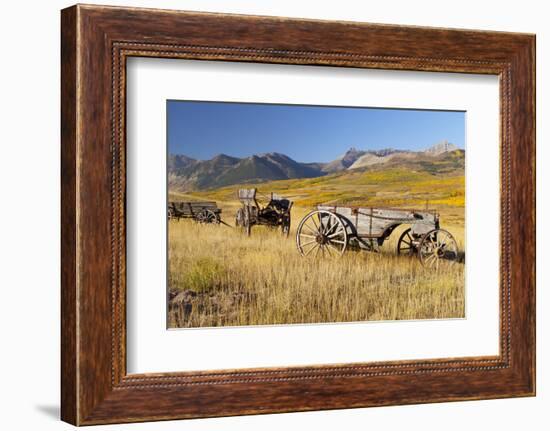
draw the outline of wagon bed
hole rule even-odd
[[[458,258],[458,249],[456,241],[449,232],[440,228],[439,215],[435,210],[420,210],[396,208],[339,206],[337,205],[318,205],[316,209],[305,216],[297,228],[296,241],[298,250],[302,256],[315,255],[342,255],[348,247],[356,247],[376,252],[384,242],[399,225],[406,224],[411,226],[402,233],[398,241],[397,253],[403,255],[418,256],[422,263],[430,266],[437,265],[443,260],[455,262]]]
[[[373,238],[382,240],[387,238],[395,228],[401,224],[411,224],[414,232],[420,234],[424,234],[433,229],[439,225],[439,214],[434,210],[424,210],[389,208],[340,206],[318,205],[317,210],[332,212],[346,218],[353,225],[356,235],[361,238]]]
[[[189,201],[185,202],[181,201],[171,201],[168,205],[168,218],[178,220],[182,218],[191,218],[202,223],[220,223],[221,219],[220,218],[221,210],[214,201]]]

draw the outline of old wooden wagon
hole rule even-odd
[[[265,225],[275,228],[280,227],[283,234],[288,236],[290,230],[292,202],[285,198],[272,193],[269,195],[267,205],[261,206],[258,202],[257,197],[257,189],[240,189],[238,192],[238,197],[243,206],[236,211],[236,226],[243,228],[249,236],[253,225]]]
[[[182,218],[190,218],[200,223],[210,223],[219,224],[221,221],[221,209],[217,207],[216,202],[211,201],[191,202],[172,201],[168,203],[168,219],[173,219],[178,220]]]
[[[438,212],[431,210],[417,210],[382,208],[318,205],[316,209],[305,216],[297,228],[296,241],[298,250],[302,256],[318,256],[342,255],[348,247],[357,247],[363,249],[376,251],[399,225],[406,224],[411,225],[400,236],[397,246],[397,253],[401,255],[417,256],[425,266],[438,266],[442,261],[455,262],[460,258],[457,243],[452,234],[445,230],[440,228]]]

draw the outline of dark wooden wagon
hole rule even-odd
[[[238,197],[243,206],[237,210],[236,217],[236,226],[243,228],[249,236],[253,225],[266,225],[274,228],[281,227],[281,232],[287,237],[290,231],[292,202],[285,198],[272,193],[270,194],[268,202],[266,206],[261,206],[256,199],[257,189],[240,189],[238,192]]]
[[[217,203],[212,201],[194,202],[190,202],[172,201],[168,203],[168,219],[178,220],[182,218],[190,218],[200,223],[210,223],[219,224],[221,221],[221,209],[217,207]]]
[[[397,253],[401,255],[417,256],[425,266],[437,266],[443,261],[455,262],[460,258],[457,243],[452,234],[445,230],[440,228],[439,215],[435,210],[416,210],[383,208],[318,205],[316,209],[305,216],[297,228],[296,241],[298,250],[302,256],[315,255],[342,255],[348,247],[356,247],[367,250],[376,251],[399,225],[406,224],[411,224],[400,236],[397,246]]]

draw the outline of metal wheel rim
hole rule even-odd
[[[310,213],[304,217],[297,228],[296,239],[297,248],[301,255],[305,257],[310,255],[314,256],[337,257],[343,254],[347,246],[348,238],[346,229],[341,219],[335,214],[328,211],[317,210]]]

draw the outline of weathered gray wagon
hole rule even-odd
[[[367,250],[376,251],[399,225],[406,224],[411,224],[400,236],[397,246],[397,253],[401,255],[417,256],[425,266],[438,266],[441,261],[455,262],[460,258],[457,243],[452,234],[445,230],[440,228],[439,215],[436,211],[430,210],[421,211],[417,210],[382,208],[318,205],[316,209],[305,216],[297,228],[296,241],[298,250],[302,256],[314,255],[342,255],[348,247],[352,246]]]
[[[168,203],[168,219],[173,219],[178,220],[182,218],[191,218],[200,223],[210,223],[219,224],[221,221],[221,209],[217,207],[217,203],[212,201],[194,202],[190,202],[172,201]]]
[[[292,202],[285,198],[272,193],[270,194],[268,202],[266,206],[261,206],[256,199],[257,189],[239,189],[238,196],[243,206],[237,210],[235,224],[239,227],[243,228],[248,235],[250,235],[252,225],[266,225],[274,228],[281,227],[283,235],[288,236],[290,230]]]

